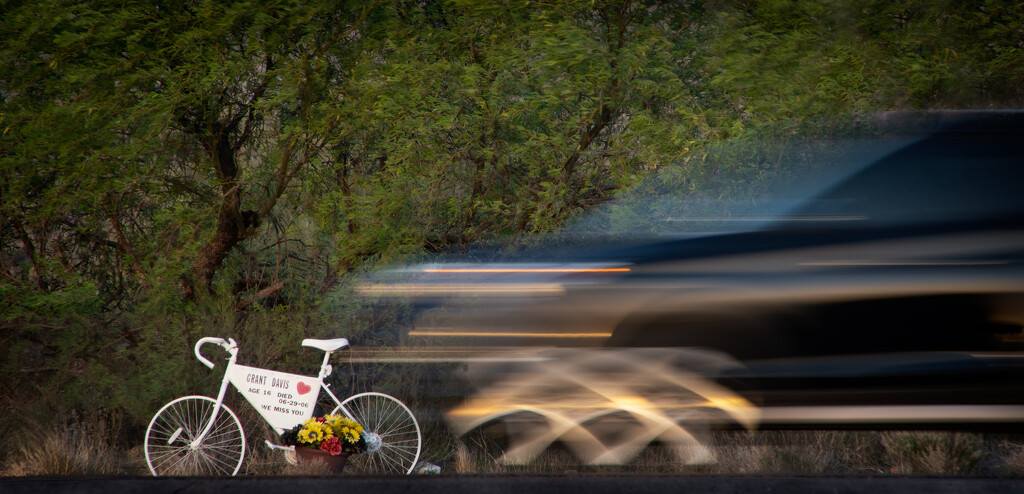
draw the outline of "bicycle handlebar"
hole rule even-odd
[[[232,338],[226,340],[222,338],[212,337],[204,337],[197,342],[194,348],[194,352],[198,360],[206,366],[211,369],[215,367],[214,363],[202,356],[200,349],[203,344],[210,343],[214,343],[220,346],[229,352],[233,349],[238,347],[236,343]]]

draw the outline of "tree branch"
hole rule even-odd
[[[10,219],[23,244],[23,249],[30,259],[33,265],[33,269],[35,273],[37,284],[40,289],[46,290],[46,284],[43,278],[42,268],[39,263],[38,256],[35,246],[30,237],[18,218],[14,217]]]
[[[241,133],[232,146],[233,152],[238,152],[251,136],[252,132],[255,112],[255,105],[265,92],[268,87],[272,63],[272,58],[270,54],[267,54],[264,61],[265,69],[263,76],[252,96],[246,104],[247,110],[236,117],[230,125],[231,129],[235,129],[243,117],[245,117],[245,123]]]
[[[303,163],[300,161],[294,169],[289,170],[288,165],[290,161],[296,145],[296,140],[291,138],[289,144],[285,149],[278,168],[277,178],[273,192],[258,213],[261,218],[270,213],[278,200],[283,193],[291,179],[301,167]]]
[[[601,103],[596,116],[595,120],[581,137],[580,141],[576,148],[564,162],[562,168],[564,180],[568,184],[569,180],[574,172],[582,153],[586,151],[601,132],[611,121],[612,112],[606,103]]]

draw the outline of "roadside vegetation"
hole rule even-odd
[[[668,170],[675,187],[700,193],[708,175],[726,175],[739,185],[771,175],[765,166],[704,161],[710,146],[768,136],[786,138],[797,129],[828,135],[842,133],[850,119],[882,110],[1022,107],[1024,7],[1015,2],[813,1],[656,1],[478,2],[470,0],[387,1],[125,2],[110,4],[47,1],[7,3],[0,21],[0,272],[0,434],[7,447],[0,455],[3,475],[139,474],[139,444],[151,414],[176,395],[213,392],[218,378],[192,359],[191,347],[200,336],[234,337],[242,345],[241,363],[312,375],[320,359],[298,345],[303,337],[348,337],[356,348],[399,345],[404,308],[377,312],[351,290],[355,279],[374,267],[467,250],[479,242],[529,243],[531,236],[557,229],[655,172]],[[867,440],[885,472],[943,469],[951,473],[985,472],[990,450],[999,449],[1008,466],[1024,464],[1018,442],[892,434]],[[342,373],[344,387],[392,389],[413,407],[426,401],[422,372],[385,368]],[[447,436],[434,416],[425,457],[485,472],[486,450]],[[799,455],[772,463],[755,454],[760,471],[784,471],[811,460]],[[254,453],[250,473],[288,473]],[[739,438],[748,453],[761,446],[752,438]]]
[[[1013,434],[913,431],[763,431],[755,432],[713,433],[710,445],[713,461],[702,464],[681,463],[678,455],[663,445],[653,444],[627,465],[582,465],[570,451],[554,446],[528,465],[502,465],[496,461],[503,451],[479,435],[447,439],[427,435],[433,441],[424,454],[447,474],[753,474],[848,475],[867,476],[890,475],[1015,476],[1024,475],[1024,436]],[[124,450],[110,443],[105,435],[80,431],[53,430],[32,436],[20,435],[11,442],[14,447],[0,476],[149,475],[140,447]],[[249,453],[240,475],[321,475],[330,473],[322,464],[289,464],[281,453],[255,446]],[[358,475],[358,467],[350,465],[345,472]]]

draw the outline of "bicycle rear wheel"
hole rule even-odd
[[[245,445],[244,433],[237,416],[226,406],[222,404],[213,426],[207,435],[193,449],[192,444],[208,424],[217,405],[214,399],[202,396],[187,396],[171,401],[158,411],[147,428],[145,443],[145,455],[148,466],[153,476],[166,475],[186,476],[197,475],[236,475],[244,459]]]
[[[341,412],[363,425],[367,448],[367,452],[351,456],[350,461],[364,473],[377,474],[410,474],[417,463],[421,449],[421,436],[418,423],[409,408],[395,398],[382,393],[368,392],[354,395],[342,401],[333,413]]]

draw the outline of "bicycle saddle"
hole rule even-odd
[[[315,348],[327,352],[332,352],[350,345],[346,338],[337,338],[335,339],[322,340],[320,339],[305,339],[301,342],[301,346]]]

